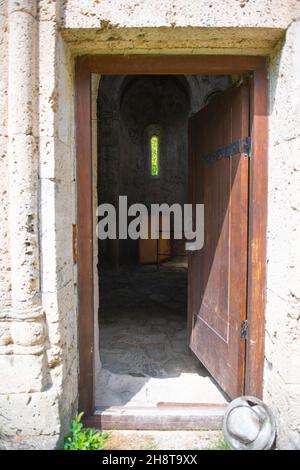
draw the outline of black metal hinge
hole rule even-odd
[[[244,320],[243,322],[242,320],[241,327],[241,338],[243,339],[247,339],[248,335],[248,320]]]
[[[240,139],[233,142],[223,147],[219,148],[212,152],[201,157],[208,163],[223,159],[224,158],[229,158],[234,156],[238,154],[242,154],[246,157],[251,157],[251,137],[247,136],[241,141]]]

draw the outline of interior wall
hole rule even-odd
[[[230,76],[152,76],[141,76],[103,76],[100,83],[98,103],[99,166],[98,164],[99,201],[118,205],[118,195],[127,195],[129,205],[139,202],[146,205],[149,210],[152,203],[183,204],[187,202],[187,186],[188,118],[206,104],[208,97],[227,88],[231,82]],[[104,256],[113,265],[138,262],[138,241],[130,240],[101,242],[100,246]],[[158,176],[151,176],[150,164],[149,139],[153,125],[158,131],[160,144]],[[182,249],[177,243],[176,245],[182,253]]]
[[[187,122],[190,109],[190,103],[189,90],[186,90],[179,80],[171,76],[145,76],[141,77],[133,77],[131,82],[126,84],[120,98],[120,176],[119,193],[128,195],[128,203],[141,202],[149,207],[151,203],[160,203],[165,202],[169,204],[176,202],[181,204],[186,201],[187,169]],[[150,126],[158,127],[159,139],[159,175],[152,177],[150,169],[150,163],[149,140]]]

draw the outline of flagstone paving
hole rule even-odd
[[[102,367],[97,376],[96,406],[152,406],[162,402],[173,403],[226,403],[226,399],[205,368],[191,352],[187,345],[186,316],[187,281],[186,270],[180,269],[127,268],[116,271],[105,271],[101,273],[100,282],[100,355]]]

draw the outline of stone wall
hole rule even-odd
[[[300,448],[300,368],[299,363],[300,349],[300,198],[300,32],[300,21],[291,24],[284,40],[272,55],[270,65],[269,140],[269,192],[268,205],[267,286],[265,368],[264,397],[267,402],[276,406],[278,410],[279,426],[278,444],[284,448]]]
[[[299,12],[299,4],[297,0],[220,0],[214,1],[201,0],[197,1],[175,0],[154,0],[150,2],[139,0],[134,3],[129,0],[119,0],[118,8],[114,8],[112,0],[100,0],[100,3],[87,1],[67,0],[62,11],[62,20],[64,27],[62,33],[70,48],[75,53],[104,53],[141,52],[156,53],[174,52],[236,54],[269,54],[291,22],[296,18]]]
[[[7,61],[3,63],[5,79],[8,64],[8,91],[0,96],[8,101],[7,113],[0,113],[5,120],[1,129],[6,152],[1,153],[1,194],[8,199],[7,204],[1,204],[5,212],[0,224],[5,230],[1,235],[1,246],[4,252],[3,259],[1,254],[0,372],[1,446],[38,447],[52,448],[57,445],[77,407],[77,375],[78,363],[76,297],[74,287],[72,247],[72,224],[75,220],[73,82],[72,64],[67,50],[58,32],[58,2],[22,1],[1,2],[1,10],[8,46],[2,43],[4,58],[8,49]],[[2,166],[9,171],[9,176],[2,172]],[[4,223],[7,217],[10,223]]]
[[[76,278],[72,254],[72,225],[75,221],[76,195],[75,191],[74,104],[74,56],[81,53],[172,53],[267,54],[271,56],[270,71],[270,113],[268,263],[266,325],[266,360],[264,390],[264,399],[278,408],[280,448],[299,448],[300,413],[299,346],[299,282],[300,274],[299,251],[299,82],[300,78],[299,55],[300,46],[299,29],[300,7],[298,0],[229,0],[189,2],[185,0],[120,1],[117,9],[111,0],[88,1],[62,0],[1,0],[0,5],[1,50],[0,79],[0,302],[0,420],[1,446],[52,448],[58,445],[77,406],[78,347],[77,339]]]

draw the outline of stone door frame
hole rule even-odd
[[[92,137],[91,74],[123,75],[128,74],[235,74],[250,73],[250,123],[252,146],[251,150],[249,178],[249,227],[247,298],[247,315],[249,326],[246,348],[245,382],[244,393],[262,398],[265,324],[266,256],[267,196],[268,132],[268,97],[267,58],[261,56],[196,55],[88,55],[78,57],[76,61],[75,83],[76,89],[76,162],[77,168],[77,252],[78,276],[79,349],[79,409],[84,412],[89,424],[98,427],[101,423],[101,416],[95,414],[95,356],[94,323],[94,308],[93,197]]]

